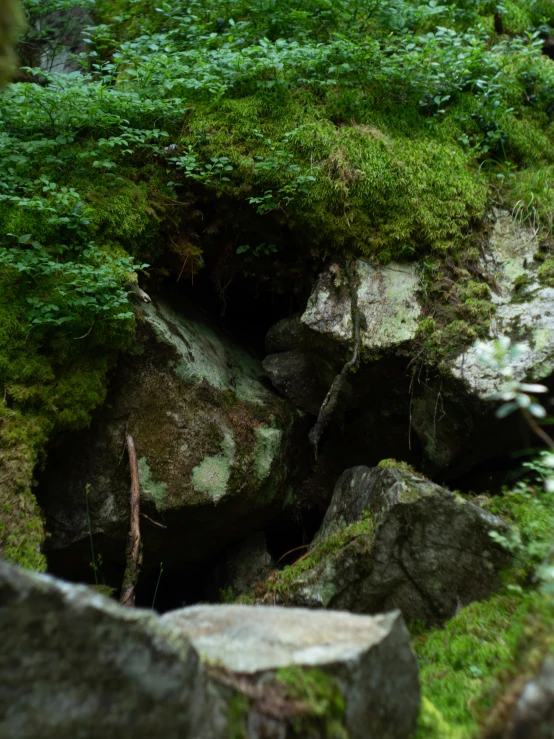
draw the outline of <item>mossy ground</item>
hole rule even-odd
[[[442,628],[413,637],[413,646],[419,661],[423,700],[417,739],[447,738],[456,739],[471,739],[480,736],[486,725],[490,729],[504,718],[503,696],[516,679],[521,689],[547,654],[554,649],[554,604],[551,597],[534,593],[495,595],[489,601],[479,602],[466,607]]]

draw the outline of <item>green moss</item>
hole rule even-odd
[[[227,730],[229,739],[247,739],[248,734],[247,729],[247,721],[249,709],[249,699],[246,695],[239,693],[234,693],[228,702],[227,715]]]
[[[402,472],[420,477],[424,477],[419,473],[410,465],[404,461],[399,461],[390,457],[389,459],[384,459],[379,462],[377,466],[381,468],[390,469],[398,469]]]
[[[441,629],[436,629],[414,638],[413,646],[419,661],[424,704],[417,736],[426,739],[430,736],[437,736],[437,726],[448,724],[451,737],[467,739],[477,736],[480,723],[488,715],[511,678],[536,664],[536,650],[545,648],[545,633],[553,634],[554,609],[551,599],[537,594],[520,595],[495,595],[488,601],[470,604]],[[434,728],[435,733],[428,734],[430,725]]]
[[[375,531],[375,522],[367,513],[363,518],[344,528],[321,541],[317,541],[310,550],[308,554],[303,556],[298,562],[276,573],[267,581],[266,586],[268,590],[279,593],[285,597],[289,594],[305,575],[313,571],[315,573],[318,567],[323,566],[346,547],[360,544],[363,552],[367,552],[371,547]],[[334,592],[328,594],[328,602],[332,599]],[[320,586],[325,587],[324,582]]]
[[[313,736],[321,736],[327,739],[347,739],[348,734],[344,726],[345,716],[345,701],[340,689],[331,676],[320,670],[314,669],[306,669],[299,666],[278,669],[275,680],[283,686],[287,698],[302,702],[306,709],[306,715],[299,715],[293,719],[294,736],[302,737]]]
[[[46,569],[46,561],[41,549],[45,534],[39,507],[31,490],[33,469],[36,463],[39,451],[46,438],[48,426],[45,420],[25,417],[19,412],[7,409],[4,402],[0,402],[0,447],[2,451],[0,458],[0,556],[25,568],[41,571]]]

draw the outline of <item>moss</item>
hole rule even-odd
[[[554,258],[548,257],[539,268],[537,273],[540,279],[550,287],[554,287]]]
[[[4,402],[0,402],[0,447],[2,451],[0,458],[0,556],[25,568],[41,571],[46,569],[46,561],[41,549],[45,534],[39,507],[31,490],[33,469],[37,461],[39,451],[46,438],[48,427],[45,419],[28,418],[16,411],[7,409]]]
[[[536,664],[536,650],[545,648],[545,634],[553,634],[554,609],[551,599],[535,593],[522,595],[495,595],[488,601],[474,603],[466,607],[442,628],[433,630],[413,638],[413,647],[420,663],[420,676],[426,709],[422,713],[417,737],[429,738],[429,725],[437,727],[446,723],[453,737],[464,739],[477,736],[479,727],[490,714],[491,710],[512,677],[531,668],[532,663]]]
[[[247,722],[249,710],[249,697],[240,693],[234,693],[228,702],[227,713],[227,730],[229,739],[247,739],[248,734],[247,729]]]
[[[314,669],[306,669],[299,666],[294,666],[279,669],[276,674],[276,679],[284,688],[286,697],[304,704],[306,713],[296,716],[293,720],[293,735],[298,737],[321,736],[327,739],[347,739],[348,735],[344,725],[345,717],[345,701],[340,689],[331,676],[320,670]]]
[[[314,544],[308,553],[301,558],[298,562],[274,574],[266,583],[266,587],[269,591],[276,592],[287,598],[308,574],[313,574],[317,581],[325,579],[318,571],[318,567],[323,567],[348,546],[361,547],[361,553],[365,556],[370,549],[373,542],[375,530],[375,522],[367,513],[363,518],[344,528],[325,539]],[[327,593],[329,603],[335,593]],[[320,587],[325,587],[325,583],[319,582]]]
[[[424,477],[419,473],[410,465],[406,462],[390,458],[388,459],[384,459],[379,462],[377,466],[381,468],[390,469],[397,469],[407,474],[413,475],[419,477]]]

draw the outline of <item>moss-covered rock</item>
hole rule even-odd
[[[423,699],[417,739],[471,739],[478,737],[498,739],[513,735],[506,733],[516,703],[527,681],[537,674],[546,655],[553,653],[552,626],[554,622],[554,611],[551,598],[537,593],[506,593],[493,596],[489,601],[476,602],[464,608],[442,628],[418,633],[411,641],[419,660]]]
[[[143,521],[144,566],[193,562],[217,555],[228,544],[263,524],[280,510],[285,498],[285,481],[291,482],[287,450],[298,414],[266,386],[260,362],[210,323],[191,303],[184,302],[179,313],[162,301],[157,301],[141,310],[133,350],[120,363],[109,399],[90,431],[82,434],[52,453],[49,471],[41,487],[41,499],[51,535],[47,546],[52,551],[88,539],[89,535],[104,534],[108,541],[103,552],[117,550],[117,541],[123,548],[128,522],[129,471],[121,459],[125,432],[133,436],[137,451],[142,494],[141,507],[146,514],[167,526],[167,532]],[[88,513],[85,498],[85,486],[89,484]]]
[[[268,608],[231,605],[215,606],[200,605],[171,612],[162,617],[162,623],[188,636],[205,661],[209,674],[226,700],[234,731],[228,735],[236,738],[275,736],[290,739],[378,739],[382,737],[401,739],[412,735],[419,707],[419,686],[416,666],[409,648],[406,630],[399,612],[372,617],[335,612],[316,612],[303,609]]]
[[[407,619],[420,619],[431,623],[448,619],[463,605],[484,597],[501,586],[499,571],[508,564],[510,556],[490,538],[490,531],[504,533],[509,529],[503,521],[457,495],[401,468],[389,467],[373,468],[357,467],[346,471],[337,483],[329,509],[310,552],[297,563],[273,575],[266,584],[266,603],[276,598],[285,604],[344,609],[360,613],[375,613],[399,607]]]

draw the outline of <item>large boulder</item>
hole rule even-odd
[[[442,622],[455,614],[459,608],[475,600],[484,598],[500,586],[499,571],[509,563],[509,555],[490,536],[491,531],[504,535],[508,528],[505,523],[478,506],[402,467],[385,467],[369,468],[360,466],[346,471],[337,482],[331,504],[311,551],[296,564],[272,576],[266,584],[267,591],[263,601],[320,608],[344,609],[357,613],[375,613],[398,607],[406,619],[421,619],[429,623]]]
[[[227,699],[242,708],[237,717],[241,731],[236,736],[284,737],[349,737],[353,739],[398,739],[411,736],[416,724],[420,698],[417,665],[410,649],[408,632],[398,612],[370,618],[344,613],[309,612],[305,610],[240,606],[195,606],[166,614],[161,622],[186,634],[212,667],[209,675],[226,690]],[[313,712],[319,702],[319,718]]]
[[[319,737],[323,739],[405,739],[413,732],[419,708],[419,687],[416,661],[410,649],[408,632],[398,612],[373,618],[336,613],[253,607],[199,606],[170,613],[162,618],[145,611],[125,608],[86,587],[72,585],[0,562],[0,627],[4,644],[0,652],[0,737],[24,739],[125,739],[228,739],[232,737],[259,739]]]
[[[269,355],[263,363],[275,387],[298,407],[307,412],[316,415],[335,376],[352,354],[354,346],[353,297],[354,293],[360,333],[360,347],[366,358],[391,353],[415,337],[421,312],[417,294],[420,285],[416,265],[395,263],[380,267],[374,267],[364,260],[355,260],[348,271],[334,264],[320,275],[309,298],[303,314],[284,319],[271,328],[266,337],[266,348]],[[341,394],[347,405],[352,403],[357,394],[347,382]]]
[[[0,561],[0,629],[4,643],[0,652],[0,737],[24,739],[114,739],[163,737],[167,739],[193,739],[223,736],[210,725],[217,715],[217,696],[211,696],[208,705],[208,690],[198,655],[187,636],[168,627],[146,611],[127,609],[83,586],[73,586],[43,575],[36,575]]]
[[[386,266],[374,267],[364,260],[355,260],[349,279],[336,264],[320,276],[309,299],[301,320],[305,326],[339,344],[352,343],[353,325],[351,291],[356,291],[360,323],[361,345],[364,350],[389,350],[415,337],[421,313],[421,307],[417,298],[417,292],[420,286],[416,265],[392,262]]]
[[[282,509],[292,472],[289,462],[293,428],[300,414],[271,390],[260,362],[212,324],[196,307],[182,303],[178,312],[161,300],[145,306],[138,317],[134,347],[120,362],[107,401],[90,430],[78,433],[51,451],[48,466],[40,482],[39,495],[49,531],[46,547],[55,561],[58,574],[74,577],[68,566],[87,566],[91,556],[89,536],[102,536],[96,547],[106,564],[111,557],[123,561],[128,524],[130,480],[124,445],[126,434],[134,436],[140,477],[142,522],[145,567],[181,566],[217,556],[227,545],[260,528]],[[70,545],[74,549],[71,559],[62,553]]]

